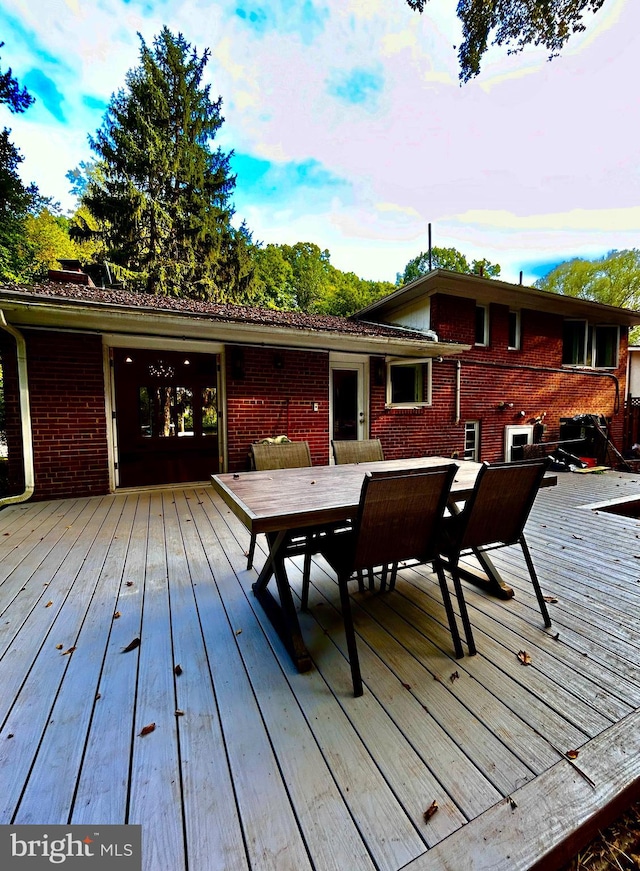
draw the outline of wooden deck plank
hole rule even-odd
[[[167,573],[164,514],[161,491],[152,494],[150,503],[148,544],[140,645],[131,655],[138,657],[138,676],[132,758],[129,813],[127,822],[144,825],[145,869],[167,867],[180,871],[186,869],[179,752],[175,711],[176,705],[171,638],[171,620]],[[153,724],[156,729],[149,734],[143,734],[143,730]]]
[[[2,602],[2,620],[0,626],[0,658],[4,655],[34,608],[50,600],[49,588],[58,569],[76,540],[83,535],[84,529],[90,522],[92,513],[98,509],[99,503],[94,502],[89,509],[87,504],[79,502],[70,511],[53,518],[54,525],[43,533],[35,547],[17,548],[4,559],[2,566],[7,575],[1,588]]]
[[[529,871],[534,866],[554,869],[571,856],[577,842],[569,840],[568,848],[563,855],[562,846],[569,833],[579,832],[581,843],[597,830],[599,814],[620,795],[636,789],[640,783],[640,712],[636,712],[606,730],[583,747],[578,760],[580,767],[594,783],[594,788],[564,759],[517,792],[511,798],[496,805],[467,827],[458,831],[402,871],[441,871],[445,869],[464,869],[470,871]]]
[[[44,801],[46,796],[46,815],[49,820],[64,824],[69,820],[89,725],[96,699],[104,656],[113,618],[114,608],[129,540],[134,506],[126,506],[124,496],[112,502],[111,510],[76,580],[73,593],[79,624],[77,635],[73,641],[74,653],[70,655],[67,668],[52,710],[21,801],[16,821],[22,823],[38,823],[42,818]],[[69,742],[69,734],[76,736],[76,740]]]
[[[71,818],[72,823],[124,824],[127,820],[131,754],[134,726],[136,690],[138,671],[138,652],[123,653],[124,649],[141,634],[150,503],[150,493],[126,496],[135,511],[127,552],[121,572],[121,583],[114,605],[114,613],[118,612],[122,615],[112,622],[98,689],[99,697],[96,701],[88,735]]]
[[[219,543],[217,534],[208,519],[199,516],[198,529],[216,584],[198,583],[195,590],[229,764],[233,779],[237,806],[242,822],[248,860],[251,868],[279,871],[310,868],[309,858],[276,756],[238,646],[236,631],[242,628],[242,635],[261,632],[253,616],[247,613],[241,625],[231,622],[219,588],[229,578],[231,587],[235,582],[235,576]],[[191,509],[197,516],[200,498]],[[219,513],[214,509],[214,523],[219,523]]]
[[[41,607],[30,624],[29,631],[23,631],[0,663],[0,683],[7,692],[2,694],[3,724],[1,735],[13,735],[10,740],[0,741],[0,790],[5,802],[2,823],[15,819],[22,792],[28,781],[30,769],[48,724],[53,706],[72,656],[64,653],[74,646],[86,611],[88,594],[75,581],[82,572],[83,565],[100,530],[112,511],[113,500],[102,500],[86,525],[80,538],[76,537],[73,547],[61,564],[52,581],[50,594],[57,599],[56,609]],[[58,808],[41,807],[40,813],[45,817],[51,811],[55,823],[66,822],[57,815]],[[42,803],[47,803],[50,797],[45,795]],[[33,638],[38,638],[38,645],[33,644]],[[62,650],[55,649],[58,644],[62,644]],[[70,590],[75,594],[69,601]]]
[[[241,871],[248,867],[233,785],[203,635],[195,589],[215,584],[191,511],[189,493],[175,491],[173,503],[166,495],[164,502],[165,517],[170,521],[167,525],[167,565],[171,604],[172,632],[175,669],[180,672],[175,675],[178,725],[188,867],[221,871],[233,867]]]

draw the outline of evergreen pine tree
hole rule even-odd
[[[247,232],[235,230],[231,224],[233,209],[230,198],[236,183],[230,169],[231,154],[210,146],[223,122],[220,99],[211,101],[209,85],[202,86],[202,78],[209,56],[208,48],[200,56],[181,34],[174,36],[165,26],[149,48],[141,37],[140,65],[126,75],[126,87],[113,96],[100,129],[90,143],[98,158],[96,169],[91,175],[82,201],[96,219],[115,273],[130,288],[154,293],[211,300],[245,301],[250,293],[251,277],[244,266]]]

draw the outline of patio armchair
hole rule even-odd
[[[544,475],[550,464],[550,458],[540,460],[490,464],[483,464],[476,480],[473,492],[461,511],[446,518],[443,527],[444,552],[452,576],[470,655],[475,654],[476,650],[461,583],[459,561],[463,554],[474,553],[482,554],[487,551],[517,544],[521,547],[546,628],[551,627],[551,620],[524,534],[524,529]]]
[[[355,697],[362,695],[363,690],[348,588],[349,579],[355,571],[374,565],[390,565],[406,559],[416,559],[420,562],[433,562],[437,573],[457,657],[463,655],[461,643],[444,572],[439,558],[441,523],[452,483],[458,468],[455,464],[429,469],[383,472],[367,472],[362,488],[357,515],[352,528],[325,535],[314,544],[337,574],[344,628]],[[307,593],[303,588],[303,597],[305,601]]]
[[[366,439],[364,440],[332,440],[331,444],[335,462],[338,465],[342,464],[380,461],[384,460],[384,455],[381,443],[379,439]]]
[[[257,471],[264,471],[289,468],[303,468],[312,466],[309,444],[306,440],[296,442],[266,443],[255,443],[250,446],[251,467]],[[256,536],[252,533],[248,552],[247,569],[252,568],[256,542]],[[297,552],[304,552],[303,540],[306,540],[306,535],[294,536],[294,541],[300,545]],[[310,571],[310,554],[305,553],[305,572]]]

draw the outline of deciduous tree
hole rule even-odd
[[[457,14],[463,26],[463,41],[458,50],[460,66],[460,78],[464,83],[479,73],[482,59],[490,44],[507,47],[509,54],[520,51],[527,45],[544,46],[552,57],[558,54],[573,34],[586,30],[585,17],[595,13],[604,5],[605,0],[457,0]],[[428,0],[405,0],[414,11],[422,12],[427,7]]]
[[[487,259],[473,260],[470,265],[466,256],[454,248],[436,247],[431,248],[431,258],[428,252],[422,252],[407,263],[403,273],[397,276],[397,285],[402,285],[421,277],[431,270],[440,269],[457,272],[482,275],[486,277],[496,277],[500,274],[501,268],[499,264],[492,264]]]

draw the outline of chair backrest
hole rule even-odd
[[[312,465],[309,444],[306,440],[298,442],[268,443],[256,443],[251,445],[252,463],[254,470],[263,471],[276,469],[309,467]]]
[[[443,466],[426,469],[386,472],[368,472],[363,483],[356,523],[356,539],[353,569],[363,568],[417,558],[424,562],[438,554],[437,538],[452,482],[458,469],[457,464],[451,463]]]
[[[384,460],[384,455],[381,443],[379,439],[366,439],[364,440],[332,440],[332,446],[334,458],[336,465],[352,463],[380,461]]]
[[[542,460],[493,464],[483,464],[477,478],[472,496],[467,501],[459,517],[460,527],[460,538],[458,542],[461,550],[470,547],[479,547],[495,543],[514,544],[520,539],[541,483],[551,460],[547,458]]]

